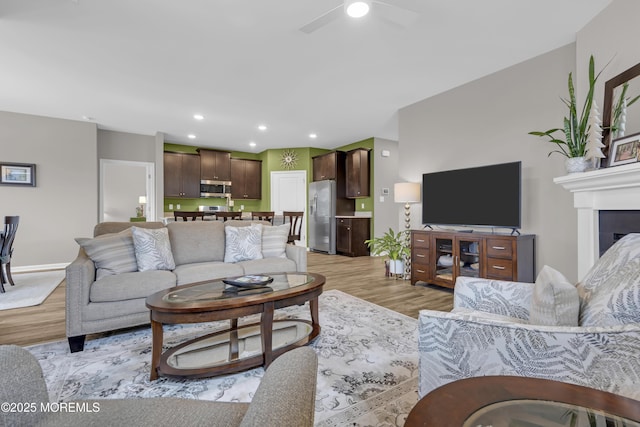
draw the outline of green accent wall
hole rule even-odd
[[[312,157],[332,151],[327,149],[309,147],[294,147],[296,148],[276,149],[266,150],[260,153],[253,153],[237,151],[231,151],[231,158],[262,160],[262,200],[234,200],[234,210],[239,211],[244,204],[244,211],[265,211],[270,210],[270,173],[274,171],[303,170],[307,172],[307,182],[312,182]],[[180,210],[197,210],[199,205],[210,206],[218,206],[227,204],[225,199],[211,198],[198,198],[194,199],[178,198],[164,198],[164,212],[170,212],[169,204],[173,204],[173,209],[177,210],[176,204],[180,204]],[[193,154],[198,154],[197,149],[200,147],[166,142],[163,151]],[[363,147],[373,150],[375,140],[371,138],[336,148],[336,150],[345,151]],[[293,151],[297,156],[296,165],[290,169],[283,167],[281,163],[282,154],[286,151]],[[356,211],[373,211],[373,201],[372,197],[356,199]],[[370,188],[370,194],[373,194],[373,173],[369,173],[371,177]],[[370,156],[370,171],[373,172],[373,156]],[[214,149],[210,147],[203,148]],[[364,202],[364,208],[361,207]]]

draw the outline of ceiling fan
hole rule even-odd
[[[344,0],[343,3],[326,12],[300,28],[299,30],[305,33],[309,34],[330,23],[340,18],[349,19],[357,19],[366,15],[370,12],[377,18],[395,27],[404,28],[411,24],[418,17],[418,13],[408,8],[403,7],[380,0]]]

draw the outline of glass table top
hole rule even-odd
[[[274,279],[268,285],[260,287],[240,287],[234,286],[224,283],[222,279],[204,282],[196,285],[190,286],[179,287],[175,290],[168,293],[162,297],[163,301],[168,303],[177,305],[190,303],[211,301],[244,297],[252,295],[261,294],[289,289],[296,287],[305,285],[313,282],[314,276],[304,273],[285,273],[283,274],[273,274],[267,275]]]
[[[576,405],[552,401],[540,400],[519,399],[490,404],[480,409],[471,415],[464,423],[463,427],[600,427],[640,427],[640,423],[613,415],[600,410],[595,410]]]

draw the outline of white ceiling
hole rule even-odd
[[[371,137],[398,139],[397,109],[575,41],[575,34],[611,0],[385,0],[418,11],[416,18],[402,29],[372,15],[356,20],[343,16],[309,35],[297,29],[339,4],[342,0],[0,0],[0,110],[76,120],[90,117],[100,128],[151,135],[164,131],[167,141],[245,151],[308,146],[332,148]],[[196,123],[193,113],[202,113],[206,119]],[[265,133],[256,128],[261,122],[270,126]],[[310,131],[319,134],[315,141],[308,140]],[[256,141],[256,149],[250,149],[248,142]],[[189,141],[189,132],[198,137]]]

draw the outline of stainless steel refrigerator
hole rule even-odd
[[[322,181],[314,181],[309,184],[308,237],[308,245],[310,250],[328,253],[329,254],[336,254],[336,215],[353,215],[355,204],[353,200],[341,197],[344,192],[336,188],[337,184],[335,180],[326,180]]]
[[[335,219],[336,213],[336,182],[332,180],[327,180],[323,181],[314,181],[309,184],[309,212],[308,219],[309,223],[308,228],[309,232],[308,243],[310,250],[325,252],[331,254],[336,254],[336,223]]]

